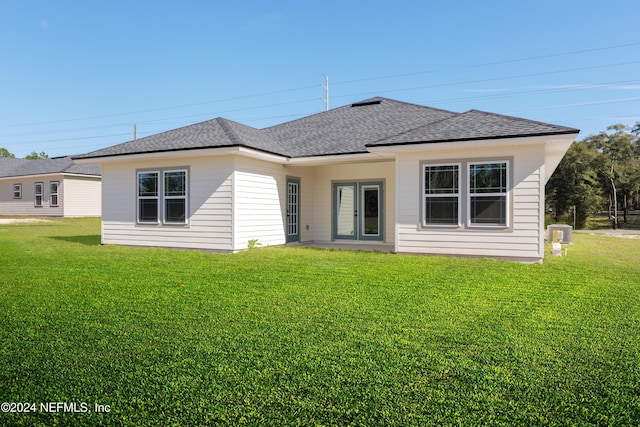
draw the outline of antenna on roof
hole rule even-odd
[[[321,85],[325,90],[325,97],[320,98],[325,102],[325,111],[329,111],[329,80],[328,76],[323,74],[325,78],[325,84]]]

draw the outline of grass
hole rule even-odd
[[[233,255],[99,245],[99,221],[83,219],[0,226],[0,402],[37,402],[63,402],[85,403],[92,413],[0,413],[1,425],[234,425],[402,426],[422,425],[639,425],[640,411],[640,240],[576,234],[566,257],[546,257],[544,264],[526,265],[494,260],[409,256],[288,247],[256,249]],[[94,404],[109,405],[108,413],[94,413]]]
[[[608,214],[593,214],[587,218],[586,223],[582,229],[587,230],[603,230],[612,229],[613,223]],[[623,213],[619,211],[619,222],[620,228],[627,229],[640,229],[640,216],[634,211],[633,213],[629,213],[627,217],[627,222],[624,222]],[[573,217],[569,214],[556,219],[553,215],[547,214],[545,218],[545,225],[547,226],[553,224],[562,224],[573,225]]]

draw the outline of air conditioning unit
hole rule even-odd
[[[547,242],[558,242],[562,244],[573,244],[572,237],[572,229],[571,225],[559,224],[548,225],[547,232]]]

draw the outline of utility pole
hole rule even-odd
[[[133,127],[133,140],[136,141],[137,137],[137,126],[134,122]]]
[[[325,97],[321,98],[325,103],[325,111],[329,111],[329,79],[327,75],[324,75],[325,79],[325,84],[321,85],[325,90]]]

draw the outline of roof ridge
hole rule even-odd
[[[232,143],[238,145],[246,145],[242,140],[237,133],[231,126],[228,120],[221,117],[217,117],[219,118],[214,119]]]
[[[474,113],[478,113],[489,116],[500,117],[512,120],[517,120],[540,125],[548,126],[552,126],[558,128],[563,128],[567,130],[571,130],[580,131],[577,129],[560,125],[534,120],[516,116],[506,115],[508,114],[496,113],[482,110],[472,109],[460,114]]]
[[[413,128],[405,130],[390,137],[384,137],[365,145],[368,146],[375,145],[381,141],[391,138],[396,138],[410,133],[415,131],[419,129],[425,128],[445,121],[454,119],[466,113],[459,113],[447,110],[440,110],[435,108],[432,110],[437,110],[445,112],[448,112],[452,114],[451,116],[429,122]],[[424,107],[427,108],[432,108],[430,107]],[[405,104],[410,104],[409,102]]]
[[[385,101],[393,102],[395,103],[409,105],[415,107],[419,107],[425,109],[436,111],[440,111],[449,113],[458,114],[462,114],[453,111],[434,107],[429,106],[416,103],[399,100],[391,98],[377,96],[373,98],[370,99],[379,99]]]

